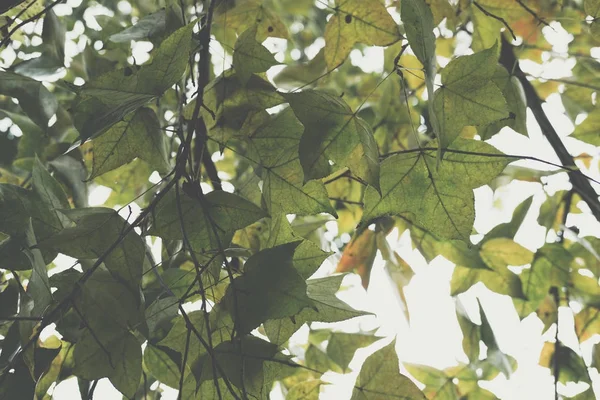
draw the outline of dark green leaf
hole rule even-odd
[[[365,121],[358,117],[344,101],[339,98],[325,92],[309,90],[296,93],[289,93],[284,96],[289,103],[295,114],[305,127],[299,146],[300,159],[304,172],[304,181],[326,177],[331,171],[329,160],[333,161],[339,169],[347,167],[358,177],[379,190],[379,153],[370,127]]]

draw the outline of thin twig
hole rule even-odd
[[[483,13],[487,16],[497,20],[501,22],[506,28],[509,31],[515,41],[517,39],[512,29],[507,22],[503,18],[496,15],[490,12],[485,9],[475,1],[473,1],[473,5],[474,5]]]
[[[500,62],[511,74],[517,77],[524,89],[528,106],[534,115],[544,135],[551,145],[564,167],[575,168],[575,163],[573,157],[568,151],[559,136],[554,127],[549,120],[542,106],[542,101],[524,72],[520,68],[519,63],[514,54],[513,47],[503,36],[501,49]],[[571,182],[575,191],[588,205],[595,218],[600,222],[600,202],[598,198],[598,194],[591,185],[589,180],[584,174],[571,171],[569,174]]]
[[[530,8],[520,0],[514,0],[524,9],[538,21],[538,24],[542,24],[549,27],[551,26],[543,19],[537,15],[537,13]],[[554,28],[551,27],[553,30]]]
[[[559,164],[558,164],[532,156],[527,156],[515,155],[500,153],[487,153],[475,152],[457,149],[448,148],[445,152],[450,153],[461,154],[495,158],[510,158],[515,159],[515,161],[523,160],[534,161],[549,165],[566,171],[571,174],[578,174],[584,178],[595,183],[600,184],[598,181],[588,176],[575,167],[569,167]],[[402,154],[419,153],[426,151],[436,151],[438,147],[424,147],[420,148],[390,152],[379,157],[384,159],[394,155]]]
[[[188,358],[189,350],[190,343],[191,331],[189,328],[187,331],[184,352],[182,361],[181,365],[180,376],[179,389],[178,400],[182,400],[183,389],[184,379],[184,374],[186,370],[187,358]]]

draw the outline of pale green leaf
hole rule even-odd
[[[319,400],[320,388],[323,383],[320,379],[313,379],[311,380],[303,381],[291,387],[287,393],[286,400]]]
[[[584,3],[584,11],[589,15],[595,18],[599,17],[600,15],[600,1],[598,0],[585,0]]]
[[[354,388],[352,396],[352,400],[378,400],[401,399],[405,400],[420,399],[425,400],[425,396],[410,379],[400,373],[399,368],[399,363],[395,348],[395,340],[369,357],[368,357],[362,367]]]
[[[521,277],[524,293],[530,301],[540,301],[544,299],[549,290],[552,286],[563,287],[567,282],[569,278],[569,271],[573,258],[571,254],[559,244],[547,244],[539,249],[530,268],[523,270]]]
[[[496,238],[486,241],[482,246],[480,252],[481,257],[486,264],[492,269],[499,272],[504,271],[507,266],[519,266],[531,263],[533,261],[534,253],[515,242],[511,239],[505,238]]]
[[[525,218],[531,206],[533,200],[533,196],[530,197],[517,206],[517,207],[514,211],[510,222],[502,223],[496,226],[485,235],[483,242],[495,238],[507,238],[511,239],[514,238]]]
[[[473,362],[479,360],[480,350],[480,343],[481,337],[480,326],[472,322],[461,301],[457,298],[456,303],[456,314],[463,336],[462,343],[462,347],[470,362]]]
[[[365,209],[361,225],[363,226],[376,218],[387,215],[409,215],[418,224],[441,238],[467,240],[472,230],[475,214],[473,189],[487,183],[497,176],[510,161],[501,157],[501,153],[491,146],[479,141],[459,139],[448,153],[442,165],[436,169],[436,160],[435,149],[402,153],[387,158],[381,165],[381,196],[371,187],[367,188],[364,197]]]
[[[334,362],[342,368],[343,372],[349,372],[348,366],[355,354],[356,350],[371,345],[381,338],[373,335],[357,333],[332,332],[327,345],[327,354],[331,359]]]
[[[259,40],[263,40],[268,37],[277,37],[287,39],[289,35],[286,27],[279,15],[264,5],[262,0],[247,0],[243,1],[223,1],[219,3],[215,9],[215,22],[220,25],[226,26],[235,30],[239,33],[243,32],[249,28],[255,29]]]
[[[574,132],[569,136],[577,139],[592,145],[596,146],[600,146],[600,108],[596,108],[598,109],[593,110],[581,124],[577,125]]]
[[[335,14],[327,22],[324,35],[325,41],[325,58],[328,70],[334,69],[342,63],[347,57],[356,43],[363,43],[367,45],[384,46],[390,45],[401,39],[397,25],[387,11],[384,5],[378,0],[336,0]]]
[[[522,284],[519,276],[507,270],[502,273],[487,270],[466,268],[461,266],[456,266],[452,276],[451,283],[450,294],[454,296],[466,291],[477,283],[481,282],[489,289],[494,292],[507,295],[516,298],[524,299],[525,295],[523,292]]]
[[[497,44],[491,48],[471,55],[458,57],[450,62],[442,72],[442,86],[434,93],[433,104],[440,130],[442,148],[445,148],[455,140],[465,126],[476,126],[485,125],[509,117],[509,110],[505,99],[501,91],[492,80],[497,66]]]

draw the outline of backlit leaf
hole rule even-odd
[[[325,49],[325,59],[329,70],[339,66],[346,58],[356,43],[363,43],[368,45],[387,46],[393,44],[401,38],[396,24],[381,2],[377,0],[336,0],[336,12],[329,20],[325,29],[324,37],[326,42]]]
[[[368,357],[362,367],[354,388],[352,396],[352,400],[377,400],[400,399],[426,399],[423,394],[411,380],[399,372],[399,363],[395,348],[395,340],[393,342]]]
[[[433,105],[441,131],[445,133],[441,136],[441,144],[443,148],[449,146],[456,138],[465,126],[476,126],[485,125],[509,117],[509,112],[507,103],[501,91],[492,79],[497,67],[497,44],[491,48],[471,55],[459,57],[448,64],[442,72],[442,86],[434,93]]]
[[[365,224],[380,216],[405,214],[414,217],[418,224],[442,238],[466,240],[471,232],[474,219],[474,199],[472,189],[489,182],[503,170],[509,160],[498,157],[502,154],[486,143],[470,140],[460,139],[451,147],[457,151],[447,154],[442,165],[436,169],[436,160],[435,149],[398,154],[387,158],[381,165],[381,196],[371,187],[367,188],[364,199],[365,209],[361,224]]]

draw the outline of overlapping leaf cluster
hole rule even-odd
[[[576,128],[571,137],[592,147],[599,145],[597,93],[600,64],[589,51],[598,41],[599,2],[501,1],[350,0],[320,1],[286,0],[119,2],[103,1],[104,12],[90,17],[86,2],[54,11],[57,1],[16,2],[0,12],[3,69],[0,73],[0,335],[0,398],[51,399],[55,385],[75,375],[82,398],[92,398],[98,380],[105,378],[128,399],[158,397],[164,385],[179,391],[182,399],[268,399],[274,388],[287,399],[318,399],[328,382],[326,372],[357,375],[355,383],[347,392],[352,399],[492,399],[496,396],[477,383],[515,372],[515,358],[503,353],[485,311],[476,300],[477,318],[462,303],[473,286],[483,284],[489,291],[510,296],[521,319],[535,313],[547,329],[566,326],[558,317],[558,306],[573,307],[574,330],[580,343],[600,332],[600,240],[578,235],[566,215],[585,212],[599,213],[598,197],[572,179],[583,176],[574,164],[565,165],[574,188],[547,194],[541,207],[530,197],[517,207],[511,220],[486,232],[476,232],[475,189],[487,185],[494,190],[516,179],[540,183],[544,173],[508,165],[521,157],[506,155],[491,144],[502,129],[528,135],[528,106],[539,123],[542,98],[559,95]],[[334,323],[371,315],[337,298],[348,272],[358,273],[366,290],[377,255],[381,255],[408,320],[411,316],[404,290],[416,273],[386,240],[391,231],[406,232],[427,263],[440,255],[455,264],[450,286],[467,362],[441,371],[424,365],[404,364],[404,370],[425,389],[400,372],[393,340],[371,354],[357,370],[353,362],[356,351],[381,341],[376,330],[345,332]],[[576,58],[572,79],[530,82],[518,65],[506,66],[506,54],[535,62],[555,55],[541,28],[556,20],[573,36],[568,55]],[[581,351],[561,343],[558,335],[543,348],[539,364],[551,368],[560,382],[592,382],[588,368],[597,366],[596,357],[586,366]],[[518,243],[517,232],[539,208],[538,224],[559,238],[532,251]],[[356,66],[357,58],[373,46],[384,47],[384,61],[373,73]],[[292,337],[308,325],[308,341],[298,347]],[[144,60],[136,60],[139,42],[152,45]],[[596,154],[579,156],[587,168],[599,162]],[[470,51],[464,52],[461,34],[469,35]],[[593,398],[593,390],[587,387],[577,398]],[[20,29],[28,20],[39,26],[34,30]],[[98,202],[96,194],[109,190],[108,197]],[[512,36],[520,36],[520,46],[511,46]],[[271,45],[285,43],[275,54]],[[557,140],[547,137],[558,153]]]

